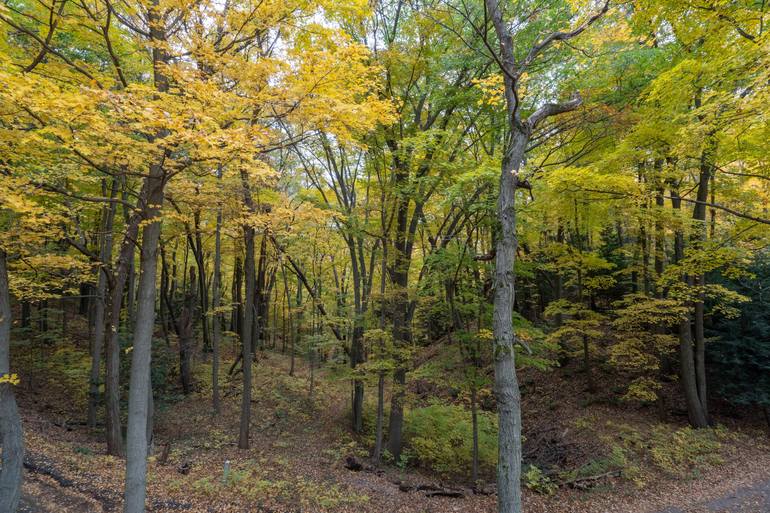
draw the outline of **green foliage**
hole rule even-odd
[[[534,465],[530,465],[522,475],[525,486],[534,492],[546,495],[553,495],[558,490],[558,486],[551,478],[544,474],[540,468]]]
[[[615,304],[614,319],[612,323],[614,343],[609,350],[609,362],[631,380],[622,399],[645,402],[653,402],[658,398],[657,393],[661,386],[661,361],[672,353],[678,342],[672,331],[686,317],[687,309],[678,300],[653,298],[642,294],[629,294]]]
[[[411,409],[406,412],[404,431],[406,440],[418,463],[443,474],[457,474],[467,472],[472,463],[472,423],[470,411],[460,406],[443,404],[436,402],[426,407]],[[488,471],[495,467],[497,459],[497,420],[495,415],[487,412],[478,412],[479,460],[481,468]]]
[[[662,426],[658,426],[653,429],[649,442],[651,458],[654,464],[666,473],[680,477],[693,477],[705,467],[721,464],[724,460],[720,453],[724,431],[718,428],[714,430],[696,430],[689,427],[685,427],[672,432]]]
[[[683,479],[697,477],[704,469],[724,463],[723,442],[730,436],[725,428],[705,429],[696,430],[690,427],[674,427],[664,424],[657,424],[643,431],[629,425],[608,423],[608,425],[618,430],[618,437],[621,441],[621,448],[632,471],[625,475],[642,486],[652,476],[647,472],[643,472],[640,466],[642,462],[647,463],[657,470],[672,477]]]
[[[753,405],[765,408],[770,408],[770,299],[766,292],[770,286],[770,254],[765,252],[760,254],[748,269],[752,276],[744,279],[729,279],[719,276],[718,280],[736,288],[737,292],[749,298],[749,302],[743,305],[737,317],[715,316],[714,322],[709,328],[708,335],[713,339],[707,346],[707,360],[710,367],[714,369],[714,390],[724,399],[734,404],[743,405]]]

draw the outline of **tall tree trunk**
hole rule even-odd
[[[232,292],[232,300],[234,307],[231,318],[231,331],[235,333],[242,334],[243,308],[243,295],[242,291],[243,281],[243,275],[242,264],[240,256],[236,254],[234,265]]]
[[[104,215],[101,230],[103,234],[100,249],[100,262],[97,283],[97,296],[95,300],[95,307],[91,353],[92,358],[91,363],[88,410],[88,426],[92,429],[96,427],[97,410],[99,402],[99,392],[101,372],[101,359],[106,329],[105,320],[105,309],[107,304],[106,295],[108,291],[108,267],[111,263],[112,255],[113,226],[117,203],[113,201],[104,211]],[[116,197],[118,190],[119,182],[117,178],[112,181],[111,198]]]
[[[135,296],[136,286],[136,268],[134,254],[133,255],[135,246],[132,243],[131,247],[132,253],[129,263],[127,278],[127,283],[125,289],[125,302],[126,320],[125,325],[129,331],[133,329],[135,318],[135,312],[136,300]]]
[[[110,455],[117,456],[122,456],[124,452],[120,405],[120,357],[121,353],[119,331],[120,320],[124,291],[130,270],[133,265],[134,249],[138,236],[140,222],[142,218],[141,205],[147,194],[146,189],[149,184],[145,180],[138,204],[138,208],[133,213],[129,213],[128,209],[124,207],[124,215],[126,219],[126,227],[121,245],[108,299],[107,318],[105,323],[107,336],[105,392],[107,450]],[[124,198],[128,195],[124,192]]]
[[[377,464],[381,463],[383,440],[384,410],[385,373],[382,369],[378,372],[377,399],[377,404],[374,459]],[[383,236],[382,243],[383,251],[381,267],[380,286],[380,309],[379,329],[384,331],[385,325],[385,315],[386,305],[385,296],[386,284],[387,262],[387,242]],[[384,357],[384,341],[380,341],[381,347],[382,357]]]
[[[294,377],[296,350],[296,345],[299,340],[303,317],[303,313],[302,309],[303,305],[303,292],[302,294],[303,286],[299,274],[297,277],[297,287],[296,300],[297,314],[293,333],[291,341],[290,354],[290,368],[289,375]]]
[[[178,336],[180,363],[180,379],[184,395],[189,395],[192,391],[192,354],[194,342],[193,337],[193,327],[196,296],[197,296],[195,270],[190,266],[189,271],[190,276],[188,289],[185,295],[183,306],[179,316],[176,320],[176,331]]]
[[[479,470],[479,447],[478,424],[478,416],[477,412],[478,408],[477,399],[477,391],[476,384],[473,382],[471,390],[471,405],[472,427],[472,466],[471,479],[474,485],[477,483]]]
[[[267,263],[268,259],[267,248],[267,236],[263,236],[261,240],[259,258],[257,262],[257,269],[255,281],[255,286],[253,290],[254,300],[253,306],[254,312],[254,319],[252,327],[252,358],[256,357],[257,348],[264,348],[267,321],[269,316],[269,305],[270,293],[267,272]]]
[[[24,450],[22,426],[15,399],[13,384],[9,383],[0,383],[0,441],[2,445],[2,464],[0,468],[0,511],[14,513],[18,507],[21,491]],[[10,374],[10,333],[12,318],[8,280],[6,253],[0,248],[0,377]]]
[[[292,353],[291,360],[290,376],[293,375],[293,361],[294,339],[295,334],[294,329],[294,322],[292,308],[291,295],[287,277],[285,265],[282,265],[281,269],[285,292],[288,320],[288,333],[284,329],[284,338],[288,336],[290,338],[290,342],[289,346]],[[286,346],[285,340],[283,341],[284,347]]]
[[[133,333],[133,341],[128,410],[124,513],[143,513],[145,508],[146,490],[146,468],[148,451],[151,435],[147,429],[152,427],[150,407],[152,409],[151,359],[152,343],[155,320],[155,307],[158,252],[161,229],[160,209],[164,200],[165,173],[161,161],[150,165],[146,189],[147,195],[143,207],[145,225],[142,230],[139,282],[137,298],[136,324]],[[165,93],[169,88],[168,79],[164,73],[164,66],[168,64],[169,57],[162,45],[166,39],[164,22],[158,9],[158,0],[153,0],[153,4],[148,10],[148,22],[152,44],[152,57],[155,89]],[[157,137],[164,137],[166,133],[160,132]]]
[[[521,414],[520,393],[516,374],[514,349],[513,312],[515,293],[514,266],[517,242],[515,202],[516,178],[528,141],[528,134],[514,130],[510,146],[504,158],[501,171],[498,204],[499,234],[496,241],[494,284],[495,291],[493,312],[495,393],[497,400],[499,420],[498,442],[499,450],[497,471],[498,511],[502,513],[521,513]]]
[[[208,290],[201,230],[200,225],[200,211],[195,211],[194,216],[195,242],[195,255],[198,272],[200,311],[201,326],[203,343],[203,351],[206,352],[212,351],[209,330],[208,307]]]
[[[219,378],[220,349],[221,335],[221,315],[219,311],[221,300],[221,240],[222,208],[219,204],[217,211],[215,233],[215,245],[214,266],[212,282],[212,292],[213,298],[212,305],[213,315],[212,319],[213,325],[212,352],[212,404],[213,412],[216,416],[221,411],[219,388],[218,382]],[[218,170],[217,176],[221,181],[222,173],[221,166]]]
[[[249,449],[250,415],[252,379],[252,337],[255,314],[254,302],[256,285],[255,268],[255,228],[250,225],[244,225],[245,258],[244,262],[245,278],[245,304],[243,310],[242,330],[241,334],[243,381],[238,447],[242,449]],[[242,173],[242,182],[244,189],[244,202],[250,211],[254,210],[249,187],[245,173]]]
[[[134,330],[130,379],[127,432],[126,462],[126,481],[124,513],[142,513],[145,507],[146,487],[146,467],[149,443],[147,429],[148,425],[151,391],[150,368],[153,332],[154,331],[156,286],[158,251],[161,227],[159,208],[163,201],[164,173],[160,165],[152,164],[148,178],[146,213],[145,218],[148,223],[143,227],[140,260],[140,269],[136,323]]]
[[[350,254],[354,295],[354,316],[351,343],[350,365],[354,372],[356,368],[364,362],[364,356],[363,337],[364,333],[363,320],[364,311],[362,299],[362,292],[363,278],[356,252],[355,243],[351,236],[347,242]],[[359,433],[363,430],[363,417],[364,385],[362,379],[353,379],[352,426],[354,432]]]
[[[706,284],[706,277],[702,273],[693,277],[693,284],[699,288],[698,297],[694,304],[694,329],[696,386],[704,417],[708,420],[707,389],[705,359],[705,338],[704,327],[705,307],[704,303],[705,295],[703,288]],[[702,248],[707,239],[707,227],[706,220],[709,189],[709,183],[712,178],[712,166],[710,162],[710,152],[704,151],[701,158],[699,181],[696,197],[696,202],[693,211],[693,218],[695,222],[695,233],[693,239],[693,243],[696,248]]]
[[[681,321],[679,327],[679,340],[680,376],[690,424],[694,427],[699,428],[708,427],[707,419],[698,394],[691,330],[691,321],[688,313],[686,318]],[[674,258],[677,263],[684,257],[684,235],[681,228],[676,228],[674,236]],[[681,210],[681,199],[677,190],[672,188],[671,193],[673,210]]]
[[[410,223],[409,222],[410,200],[408,195],[401,194],[396,209],[396,229],[394,245],[395,250],[393,267],[390,272],[391,278],[394,286],[393,295],[394,299],[392,332],[395,347],[404,348],[411,343],[411,328],[409,320],[409,311],[408,282],[411,259],[411,246],[409,238]],[[394,371],[389,424],[388,449],[396,462],[400,458],[402,447],[403,409],[405,396],[406,362],[398,361]],[[408,170],[406,163],[396,162],[395,181],[398,187],[406,187],[408,180]]]

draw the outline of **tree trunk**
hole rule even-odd
[[[303,305],[303,293],[302,295],[303,286],[299,274],[297,277],[297,287],[296,302],[297,312],[295,326],[291,341],[290,354],[290,368],[289,375],[294,376],[295,366],[296,344],[298,340],[299,340],[303,317],[303,313],[302,309]]]
[[[249,449],[250,416],[252,379],[252,336],[255,317],[255,307],[254,303],[256,282],[255,273],[255,228],[250,225],[244,225],[245,259],[244,263],[245,277],[245,304],[243,310],[242,330],[241,335],[242,352],[243,386],[238,446],[241,449]],[[244,189],[244,200],[248,209],[253,211],[253,205],[245,173],[242,173],[242,181]]]
[[[213,312],[212,363],[212,404],[213,412],[216,416],[221,411],[219,388],[218,382],[219,378],[220,349],[221,335],[221,315],[219,311],[221,300],[221,242],[222,208],[220,204],[217,211],[215,234],[215,245],[214,266],[212,282],[212,293],[213,297],[212,308]],[[221,181],[222,173],[221,166],[218,170],[217,176]]]
[[[680,344],[679,348],[680,368],[680,376],[690,424],[694,427],[699,428],[707,427],[708,423],[698,394],[693,349],[690,319],[689,313],[686,318],[680,322],[679,329]],[[684,234],[679,227],[674,233],[674,258],[677,263],[684,257]],[[672,189],[671,193],[673,210],[681,210],[681,200],[677,190]]]
[[[495,393],[497,400],[499,420],[498,442],[499,450],[497,471],[498,511],[502,513],[521,513],[521,412],[520,395],[515,366],[513,319],[513,310],[515,295],[515,285],[514,266],[517,242],[515,202],[516,178],[528,141],[528,134],[513,130],[511,143],[502,165],[498,203],[499,234],[496,243],[494,282],[495,291],[493,312]]]
[[[2,464],[0,468],[0,511],[12,513],[16,511],[19,503],[21,492],[24,450],[22,426],[15,399],[13,384],[9,383],[0,383],[0,441],[2,445]],[[10,374],[10,332],[12,321],[7,269],[6,253],[0,248],[0,377]]]
[[[148,431],[152,428],[151,415],[152,402],[151,363],[152,342],[155,322],[155,307],[158,252],[161,229],[160,209],[164,200],[164,189],[166,178],[161,159],[159,163],[151,163],[146,182],[146,200],[143,204],[144,222],[140,255],[140,265],[136,322],[133,334],[133,341],[128,410],[124,513],[143,513],[145,508],[146,488],[146,470],[148,450],[152,435]],[[151,42],[153,43],[152,56],[155,88],[161,92],[168,91],[169,84],[163,68],[169,62],[169,57],[162,45],[166,39],[164,22],[158,9],[158,0],[153,0],[152,6],[148,11],[148,22]],[[156,137],[164,137],[167,133],[161,132]]]
[[[92,360],[91,365],[88,410],[88,426],[92,429],[96,427],[97,410],[99,401],[99,392],[101,372],[101,358],[106,330],[105,319],[106,296],[108,287],[108,271],[106,267],[111,264],[112,254],[113,226],[117,203],[113,201],[105,210],[101,229],[103,234],[100,250],[100,263],[97,282],[97,296],[95,300],[95,307],[93,329],[93,337],[91,351]],[[116,177],[112,182],[111,199],[117,195],[119,182]]]
[[[232,300],[235,306],[231,318],[231,331],[240,335],[243,333],[242,328],[242,323],[244,314],[243,307],[243,295],[242,291],[243,281],[243,275],[242,264],[240,256],[236,255],[234,266],[232,292]]]
[[[124,291],[130,270],[133,268],[134,246],[138,237],[140,221],[143,217],[139,208],[131,214],[125,208],[124,213],[126,220],[125,234],[121,243],[117,264],[111,285],[105,330],[108,335],[107,340],[105,390],[106,416],[106,428],[107,450],[110,455],[117,456],[122,456],[124,452],[120,405],[120,357],[121,351],[119,334],[120,316]],[[148,181],[144,182],[138,204],[140,208],[147,193]]]
[[[195,240],[195,255],[198,272],[199,293],[200,305],[200,314],[203,345],[203,351],[207,352],[211,351],[211,344],[209,330],[208,307],[208,290],[206,282],[206,275],[204,255],[200,223],[200,211],[195,211],[194,216]]]
[[[408,234],[410,228],[408,220],[409,210],[409,198],[406,196],[399,200],[396,215],[396,235],[394,245],[395,252],[393,268],[390,273],[394,288],[393,323],[392,327],[394,344],[396,348],[404,348],[411,343],[411,329],[409,321],[409,313],[408,280],[411,261],[411,247]],[[403,409],[405,396],[406,362],[398,361],[394,374],[394,385],[391,397],[391,406],[389,424],[388,449],[397,463],[401,455],[402,445]],[[397,166],[396,175],[396,182],[404,186],[408,180],[407,171]]]
[[[475,486],[478,480],[479,464],[479,448],[478,425],[478,417],[477,412],[478,408],[477,399],[477,391],[475,383],[473,383],[471,391],[471,404],[472,426],[472,466],[471,479]]]
[[[383,441],[384,407],[385,372],[380,370],[378,374],[376,427],[375,440],[374,461],[379,464],[381,462]],[[383,236],[382,243],[383,251],[381,267],[380,286],[380,313],[379,326],[380,330],[384,330],[385,324],[385,317],[386,303],[385,298],[387,263],[387,242]],[[381,341],[381,347],[382,355],[384,358],[384,341]]]
[[[705,274],[699,274],[693,278],[693,284],[701,289],[698,293],[698,298],[694,304],[694,319],[695,369],[696,386],[704,417],[708,420],[707,388],[705,361],[705,338],[704,327],[705,307],[704,302],[706,293],[702,290],[706,283]],[[709,161],[709,153],[705,150],[701,158],[699,182],[693,214],[693,218],[696,224],[693,242],[695,247],[702,247],[707,239],[707,232],[706,217],[707,213],[706,204],[709,192],[709,182],[712,177],[712,167]]]
[[[145,207],[147,224],[143,227],[140,257],[140,268],[136,322],[133,335],[133,342],[128,411],[126,481],[124,513],[142,513],[145,507],[146,487],[146,461],[149,443],[147,430],[150,404],[149,398],[151,393],[150,367],[155,315],[155,305],[158,250],[161,227],[159,208],[163,201],[164,173],[161,165],[153,164],[150,168],[147,191],[148,195]]]
[[[194,342],[193,337],[193,324],[196,295],[196,282],[195,271],[191,266],[189,270],[190,279],[188,288],[182,309],[179,316],[176,320],[176,331],[178,336],[180,363],[180,379],[184,395],[189,395],[192,391],[192,351]]]

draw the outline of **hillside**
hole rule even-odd
[[[253,393],[253,446],[247,451],[237,449],[239,379],[228,380],[223,388],[224,403],[221,415],[211,416],[210,393],[203,384],[211,366],[201,361],[196,367],[197,391],[186,398],[171,392],[156,414],[154,450],[150,458],[148,487],[150,511],[293,512],[494,512],[495,500],[489,471],[481,488],[491,495],[474,494],[466,477],[436,473],[416,459],[402,468],[391,465],[376,468],[369,463],[369,441],[351,435],[347,426],[349,407],[346,384],[322,368],[314,372],[314,395],[310,399],[308,362],[298,359],[296,375],[289,377],[289,358],[269,350],[258,354]],[[716,442],[701,448],[689,446],[703,439],[690,437],[676,441],[668,436],[684,427],[681,416],[661,425],[653,408],[639,410],[605,403],[598,394],[591,404],[568,387],[574,370],[569,368],[545,372],[530,370],[523,377],[525,458],[544,466],[550,462],[563,471],[580,469],[571,479],[599,477],[560,486],[545,493],[541,482],[531,482],[525,497],[526,512],[538,513],[637,513],[721,511],[763,512],[760,500],[770,478],[770,443],[760,427],[724,417]],[[22,374],[35,377],[20,384],[19,394],[27,442],[27,476],[23,512],[98,512],[120,511],[124,462],[105,454],[102,436],[86,428],[77,391],[82,384],[75,375],[65,383],[54,374],[38,367]],[[734,494],[744,509],[708,509],[706,502],[730,499]],[[462,498],[425,496],[438,490],[460,491]],[[345,467],[348,456],[355,456],[365,467],[357,472]],[[39,358],[55,362],[54,349],[42,347]],[[626,457],[613,459],[613,450],[623,447]],[[222,477],[225,461],[231,462],[228,478]],[[435,356],[422,363],[430,366]]]

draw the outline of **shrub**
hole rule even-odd
[[[451,474],[466,472],[471,468],[473,442],[471,412],[461,406],[434,403],[426,407],[414,409],[406,412],[405,425],[405,438],[414,456],[419,463],[440,473]],[[478,414],[479,462],[482,470],[494,470],[497,460],[497,422],[495,416],[481,410]]]
[[[698,474],[703,467],[721,464],[723,460],[721,454],[722,444],[720,440],[722,430],[696,430],[689,427],[682,428],[671,432],[663,426],[656,426],[653,430],[650,442],[650,455],[654,464],[665,472],[680,477],[691,477]]]
[[[552,495],[557,491],[558,485],[538,467],[534,465],[530,465],[523,475],[523,480],[526,487],[534,492],[546,495]]]

